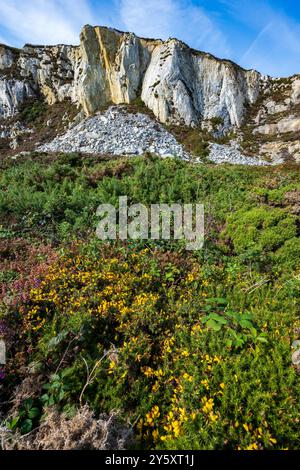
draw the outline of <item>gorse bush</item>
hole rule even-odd
[[[94,232],[97,222],[96,211],[99,204],[111,203],[117,206],[119,197],[127,194],[129,203],[141,203],[147,205],[155,203],[185,203],[196,202],[205,204],[207,232],[206,241],[212,240],[217,247],[226,253],[231,243],[236,254],[241,255],[241,259],[260,258],[264,263],[266,257],[276,263],[279,256],[273,256],[278,249],[283,254],[285,243],[298,237],[298,217],[284,198],[285,193],[296,194],[300,184],[298,171],[283,169],[281,178],[270,168],[253,168],[211,167],[188,164],[175,159],[162,160],[154,156],[107,162],[98,162],[76,154],[58,156],[52,164],[43,163],[43,158],[34,157],[30,160],[3,171],[0,180],[0,208],[4,225],[6,219],[14,218],[16,229],[43,232],[45,237],[60,240],[86,235]],[[257,201],[257,195],[263,191],[279,191],[281,195],[275,206],[273,199],[268,196]],[[270,190],[262,189],[272,185]]]
[[[72,154],[49,157],[36,155],[3,170],[0,177],[1,254],[0,275],[2,293],[0,325],[0,335],[5,336],[8,352],[8,362],[5,370],[0,370],[2,411],[7,416],[6,424],[13,432],[26,434],[40,425],[51,407],[71,421],[86,403],[97,417],[118,410],[120,425],[133,426],[136,439],[134,447],[159,449],[296,449],[299,441],[298,421],[300,401],[299,375],[291,362],[291,344],[299,335],[300,257],[298,195],[300,187],[299,171],[293,168],[252,168],[195,165],[172,159],[161,160],[153,156],[108,161]],[[144,240],[105,243],[95,239],[96,209],[100,203],[117,204],[119,196],[128,195],[129,203],[204,203],[206,215],[206,234],[204,249],[187,254],[182,243]]]
[[[252,208],[247,210],[243,209],[239,210],[228,218],[228,224],[225,233],[231,239],[236,253],[247,255],[247,253],[256,254],[257,257],[261,254],[277,254],[277,250],[284,246],[285,243],[295,238],[298,232],[298,228],[297,224],[298,218],[294,215],[288,214],[286,210],[275,208],[271,210],[267,207],[263,207]]]
[[[76,246],[53,264],[19,309],[19,317],[14,316],[10,328],[18,331],[24,362],[33,361],[35,372],[48,378],[35,405],[35,417],[40,415],[44,406],[57,405],[65,412],[77,405],[87,403],[97,412],[121,409],[124,417],[134,423],[141,446],[154,448],[238,448],[245,449],[297,447],[298,429],[292,424],[299,412],[299,379],[290,362],[289,338],[296,320],[296,309],[292,298],[283,299],[291,289],[286,287],[274,301],[269,286],[256,293],[245,295],[253,280],[219,271],[223,289],[194,257],[188,258],[168,252],[129,251],[120,246],[105,247],[100,246]],[[31,415],[26,402],[20,411],[17,424],[21,430],[28,428]],[[280,304],[289,314],[278,318],[273,315]],[[237,299],[242,295],[246,304],[241,308]],[[93,371],[93,380],[87,381],[87,371]]]

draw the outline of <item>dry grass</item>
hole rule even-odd
[[[60,413],[55,409],[48,410],[40,427],[27,435],[23,436],[17,433],[13,434],[6,429],[0,426],[0,439],[2,450],[124,450],[132,445],[133,441],[133,433],[131,428],[120,424],[116,413],[111,413],[111,416],[101,415],[97,420],[91,411],[86,407],[81,407],[72,418],[68,418],[64,413]]]

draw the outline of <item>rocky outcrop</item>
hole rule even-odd
[[[260,75],[254,71],[245,71],[228,61],[220,61],[209,55],[193,51],[184,44],[176,40],[171,40],[155,47],[151,56],[151,60],[144,79],[142,91],[142,99],[146,104],[162,122],[173,121],[188,125],[196,125],[203,120],[209,120],[218,116],[223,122],[225,127],[238,126],[242,124],[246,106],[255,102],[259,94],[260,86]]]
[[[300,127],[300,80],[299,75],[287,78],[269,80],[267,86],[262,89],[258,102],[250,108],[245,124],[239,132],[238,138],[242,145],[242,148],[247,150],[252,155],[259,156],[267,159],[273,163],[296,162],[300,162],[300,141],[299,137]]]
[[[282,119],[277,122],[278,123],[270,124],[266,124],[263,126],[261,126],[254,130],[255,133],[266,134],[271,135],[287,133],[292,132],[299,132],[300,130],[300,118],[298,117],[294,117],[290,116],[292,117]]]
[[[175,39],[166,41],[141,39],[130,33],[123,33],[109,28],[87,26],[82,30],[80,46],[56,46],[52,47],[26,46],[20,50],[0,46],[0,116],[7,117],[16,113],[20,105],[30,98],[41,95],[50,105],[68,98],[83,108],[86,114],[90,115],[111,103],[131,103],[140,97],[161,122],[171,122],[193,126],[217,117],[223,122],[224,129],[242,124],[246,108],[255,102],[259,94],[262,81],[260,74],[254,71],[247,71],[228,61],[221,61],[208,54],[193,50],[183,43]]]
[[[13,115],[18,112],[20,106],[29,99],[36,97],[36,90],[33,88],[31,83],[24,80],[6,79],[7,78],[1,79],[0,77],[0,116],[5,118]]]
[[[32,134],[33,130],[25,127],[23,124],[18,121],[11,125],[0,125],[0,143],[2,138],[3,139],[10,141],[9,144],[10,149],[11,149],[15,150],[18,146],[18,141],[20,137],[25,135]]]
[[[161,41],[140,39],[130,33],[123,33],[105,28],[86,26],[81,34],[82,74],[77,83],[77,94],[83,107],[88,114],[111,102],[118,104],[123,103],[130,103],[140,96],[144,102],[161,122],[174,122],[190,126],[215,117],[222,119],[225,127],[241,126],[246,107],[255,102],[259,94],[262,78],[256,71],[246,71],[231,62],[218,60],[212,56],[191,49],[183,43],[175,39],[171,39],[165,42]]]
[[[10,117],[17,113],[21,105],[31,99],[35,99],[41,97],[50,105],[69,98],[76,102],[77,98],[74,94],[74,75],[77,65],[79,48],[71,46],[61,46],[47,47],[26,45],[23,49],[19,50],[14,49],[4,46],[0,46],[0,117]]]
[[[98,27],[94,28],[88,26],[83,29],[81,36],[81,70],[76,76],[76,94],[80,103],[87,115],[91,114],[110,103],[120,104],[133,102],[140,94],[144,75],[150,60],[150,52],[146,46],[146,42],[138,38],[133,34],[125,34],[111,29]]]

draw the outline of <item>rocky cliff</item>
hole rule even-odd
[[[207,53],[196,51],[175,38],[167,41],[140,38],[131,33],[124,33],[110,28],[85,26],[80,36],[80,45],[35,46],[27,45],[22,49],[15,49],[0,44],[0,148],[4,148],[1,140],[6,139],[6,148],[15,149],[19,145],[17,140],[20,136],[34,134],[35,130],[24,128],[23,123],[18,123],[18,112],[32,102],[46,103],[50,108],[56,109],[39,128],[52,123],[52,131],[36,136],[36,142],[48,142],[67,128],[66,121],[80,112],[74,125],[84,118],[106,109],[113,104],[143,105],[159,122],[172,126],[197,129],[196,143],[193,153],[198,153],[199,143],[205,133],[206,141],[213,142],[214,155],[220,153],[222,145],[226,144],[224,156],[243,155],[278,163],[288,160],[300,162],[300,76],[276,80],[252,70],[245,70],[230,61],[218,59]],[[71,103],[75,111],[65,117],[65,111]],[[61,116],[63,112],[62,125],[54,125]],[[29,148],[33,148],[34,136],[26,138],[31,141]],[[195,134],[191,138],[195,143]]]
[[[63,45],[52,47],[36,46],[26,45],[22,50],[14,49],[0,44],[0,116],[7,117],[14,115],[22,105],[29,99],[42,97],[51,105],[58,101],[62,101],[69,97],[74,102],[78,100],[74,93],[75,74],[77,69],[78,58],[80,54],[78,47],[68,46]]]
[[[107,28],[86,26],[81,33],[80,47],[68,46],[44,47],[27,45],[21,50],[0,46],[0,116],[7,117],[16,113],[20,105],[29,98],[41,96],[50,104],[69,98],[75,103],[81,106],[88,116],[110,103],[130,103],[140,97],[161,122],[174,122],[189,125],[195,125],[216,117],[222,120],[225,127],[238,126],[242,124],[246,108],[257,100],[263,80],[257,72],[244,70],[229,61],[221,61],[208,54],[193,50],[183,43],[175,39],[166,41],[141,39],[130,33],[123,33]]]

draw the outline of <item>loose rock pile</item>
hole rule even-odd
[[[43,145],[37,149],[43,152],[75,152],[103,154],[116,156],[121,155],[142,155],[148,152],[165,157],[171,156],[190,161],[191,156],[164,127],[147,115],[129,113],[125,106],[112,106],[102,114],[98,113],[94,116],[83,120],[67,131],[64,135],[56,137],[52,142]],[[211,152],[208,160],[217,163],[225,163],[247,165],[267,165],[264,161],[242,155],[239,150],[231,146],[212,143],[210,147]]]
[[[79,151],[83,153],[95,153],[113,155],[141,155],[148,152],[160,155],[161,157],[174,156],[187,160],[191,157],[189,155],[170,133],[167,132],[160,124],[153,120],[149,116],[142,114],[133,114],[126,112],[126,108],[119,106],[113,106],[102,114],[99,113],[92,117],[86,119],[71,129],[65,134],[56,138],[50,143],[45,144],[37,150],[47,152],[70,152]]]
[[[210,146],[210,151],[209,160],[210,160],[216,163],[225,163],[245,165],[256,166],[254,165],[261,166],[269,165],[266,161],[243,155],[239,150],[231,146],[227,145],[223,145],[212,143]]]

